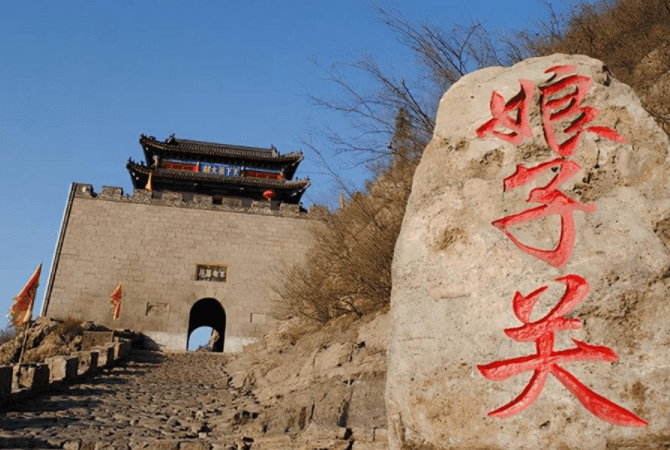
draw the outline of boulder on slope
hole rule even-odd
[[[464,76],[441,99],[434,135],[417,170],[394,258],[386,398],[391,449],[565,449],[654,448],[670,439],[670,396],[666,395],[670,369],[670,341],[668,289],[670,282],[670,170],[668,137],[641,107],[635,92],[612,77],[600,61],[581,56],[556,55],[526,60],[510,68],[489,68]],[[565,309],[552,311],[567,292],[577,296],[564,300]],[[488,414],[511,403],[515,404],[496,417]],[[620,406],[626,413],[606,404],[592,392]],[[509,359],[524,358],[524,367]],[[575,148],[563,142],[573,136]],[[644,425],[628,413],[649,423]]]

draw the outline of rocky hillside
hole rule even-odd
[[[92,322],[84,322],[70,319],[58,320],[42,317],[38,317],[28,331],[28,338],[26,342],[26,348],[23,358],[23,362],[31,363],[44,362],[46,358],[58,355],[68,355],[81,350],[82,336],[85,331],[111,331],[107,328]],[[0,365],[12,365],[18,362],[25,335],[25,328],[21,327],[12,337],[0,346]],[[128,330],[117,330],[114,334],[132,340],[139,340],[139,335]]]
[[[92,329],[93,325],[88,323],[84,328],[81,322],[71,321],[58,321],[40,317],[35,322],[28,332],[28,338],[26,344],[26,350],[23,358],[23,362],[44,362],[45,358],[58,355],[67,355],[81,350],[82,333],[86,329]],[[25,335],[25,328],[19,328],[12,338],[0,346],[0,365],[17,364]]]
[[[386,379],[386,341],[389,330],[389,318],[385,310],[356,319],[354,315],[340,316],[315,331],[306,329],[304,323],[293,320],[282,324],[260,342],[247,348],[228,362],[225,370],[231,377],[231,386],[251,392],[262,409],[263,419],[256,432],[268,438],[287,434],[305,442],[344,438],[370,444],[370,448],[386,448],[386,412],[384,404],[384,395]],[[323,448],[335,448],[325,444]]]

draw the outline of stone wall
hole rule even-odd
[[[119,340],[87,351],[81,351],[74,355],[61,355],[47,358],[44,363],[29,363],[0,366],[0,406],[4,403],[15,404],[28,398],[34,397],[56,388],[61,389],[69,384],[77,382],[84,378],[96,375],[100,369],[113,367],[128,357],[131,351],[131,342],[127,340]]]
[[[100,194],[96,194],[91,185],[74,183],[66,211],[42,310],[43,315],[56,318],[74,317],[93,321],[112,328],[127,328],[142,332],[162,350],[186,350],[190,310],[196,302],[205,298],[214,298],[222,305],[226,318],[224,352],[239,351],[243,345],[252,342],[268,330],[272,322],[272,284],[278,268],[301,260],[312,242],[308,228],[310,215],[300,211],[299,205],[283,204],[274,209],[270,203],[227,199],[215,202],[211,196],[137,190],[130,196],[124,196],[122,188],[104,187]],[[225,281],[198,280],[198,265],[225,268]],[[124,287],[120,318],[114,321],[109,296],[121,281]]]

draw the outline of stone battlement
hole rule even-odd
[[[12,404],[36,396],[54,389],[61,389],[65,386],[95,375],[103,368],[110,368],[121,363],[131,352],[131,342],[127,340],[119,340],[85,351],[81,351],[71,355],[61,355],[48,358],[43,364],[28,363],[21,365],[0,366],[0,405],[4,403]]]
[[[207,210],[214,210],[262,215],[298,218],[311,218],[309,214],[299,205],[282,203],[276,207],[270,202],[230,198],[215,199],[213,196],[207,195],[165,191],[153,191],[141,189],[134,189],[133,195],[124,195],[123,188],[111,186],[103,186],[101,193],[96,193],[91,184],[75,183],[74,192],[74,197],[133,203]]]

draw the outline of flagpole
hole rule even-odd
[[[27,344],[28,333],[32,325],[32,321],[30,321],[26,324],[25,329],[23,343],[22,345],[19,359],[18,364],[20,366],[22,362],[24,353],[25,352],[25,348]]]
[[[28,332],[32,325],[31,320],[25,326],[24,338],[19,358],[17,365],[16,376],[16,380],[18,386],[21,378],[21,366],[25,349],[27,342]]]
[[[17,371],[17,383],[19,379],[20,369],[25,351],[29,331],[32,325],[31,321],[33,312],[34,302],[41,272],[42,264],[40,264],[33,274],[28,282],[21,291],[18,296],[14,298],[14,302],[8,315],[11,319],[15,326],[25,325],[24,333],[24,337],[20,352]]]

